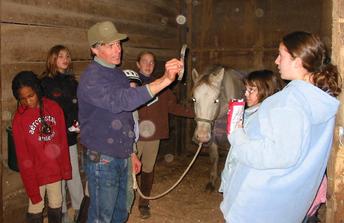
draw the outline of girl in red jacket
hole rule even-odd
[[[35,74],[30,71],[24,71],[17,74],[12,81],[12,88],[13,94],[18,102],[18,106],[12,123],[13,129],[13,134],[20,174],[29,199],[29,204],[27,216],[27,222],[32,223],[43,223],[43,217],[44,199],[46,192],[49,201],[48,208],[48,217],[49,223],[61,223],[61,211],[62,198],[61,189],[61,180],[66,180],[71,178],[71,170],[66,133],[66,129],[63,112],[57,103],[42,97],[39,82]]]

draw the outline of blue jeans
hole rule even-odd
[[[127,159],[119,159],[104,155],[99,155],[96,160],[93,155],[87,155],[86,164],[86,172],[88,180],[88,184],[90,197],[90,204],[88,214],[88,223],[122,223],[126,221],[128,217],[128,212],[126,207],[127,193],[128,165]]]

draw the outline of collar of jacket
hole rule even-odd
[[[153,78],[151,76],[149,77],[146,76],[141,73],[139,73],[140,78],[141,80],[144,84],[148,84],[153,81]]]
[[[100,58],[96,56],[94,57],[94,61],[103,66],[109,68],[115,68],[116,66],[117,65],[111,64],[110,64],[106,62]]]

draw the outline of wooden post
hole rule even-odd
[[[328,194],[331,196],[327,202],[326,221],[328,223],[344,223],[344,152],[344,148],[339,142],[339,137],[338,130],[340,126],[343,127],[344,125],[344,108],[343,104],[344,100],[344,93],[342,92],[339,98],[341,105],[339,110],[337,114],[336,127],[334,137],[333,149],[330,158],[328,165]],[[344,36],[344,14],[343,10],[344,4],[344,0],[334,0],[332,10],[333,8],[332,43],[332,62],[337,65],[343,80],[344,74],[344,46],[343,42]]]
[[[3,183],[3,165],[1,164],[0,167],[0,188],[0,207],[3,207],[3,191],[2,187]],[[4,137],[3,136],[2,131],[0,131],[1,132],[0,148],[0,154],[1,162],[2,164],[3,160],[3,155],[2,142],[4,141]],[[1,208],[0,211],[0,223],[4,222],[3,221],[3,208]],[[2,86],[2,79],[1,77],[3,76],[0,68],[0,86]],[[4,129],[3,128],[2,121],[0,121],[0,130]],[[0,18],[1,16],[2,8],[0,3]],[[2,115],[2,103],[0,103],[0,109]],[[0,89],[0,97],[2,100],[2,92]],[[2,25],[0,22],[0,34]],[[0,64],[2,64],[1,61],[1,56],[0,59]],[[0,36],[0,43],[1,41],[1,34]],[[1,43],[0,45],[0,52],[1,50]]]
[[[193,66],[192,57],[194,56],[193,52],[192,37],[192,31],[191,33],[192,27],[192,2],[190,1],[186,1],[186,17],[187,19],[186,42],[188,46],[189,54],[188,52],[187,63],[187,74],[188,74],[186,78],[186,98],[191,100],[192,94],[192,76],[191,78]],[[192,144],[193,129],[193,120],[187,120],[186,123],[186,128],[185,137],[186,135],[185,143],[187,147],[185,151],[188,151]],[[187,100],[187,104],[191,103],[191,101]],[[193,106],[193,104],[189,106]]]

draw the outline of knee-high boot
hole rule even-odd
[[[148,173],[142,172],[141,175],[141,184],[140,188],[142,193],[146,196],[150,196],[150,194],[152,189],[154,174],[153,170],[152,172]],[[149,200],[140,197],[139,202],[139,209],[141,216],[141,218],[145,219],[150,217],[150,213]]]
[[[48,207],[48,223],[61,223],[62,221],[62,207],[56,208],[52,208]]]
[[[26,219],[27,223],[43,223],[43,214],[42,212],[40,213],[35,214],[29,213],[27,213]]]

